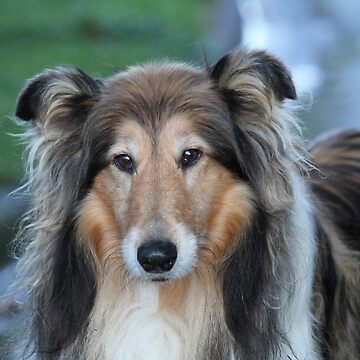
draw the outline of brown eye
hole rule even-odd
[[[202,155],[202,153],[200,150],[196,149],[188,149],[184,151],[181,158],[181,167],[184,169],[190,167],[194,165],[198,162]]]
[[[130,174],[133,174],[135,169],[134,168],[134,163],[131,157],[127,154],[121,154],[117,156],[116,156],[113,161],[114,165],[120,170],[126,172]]]

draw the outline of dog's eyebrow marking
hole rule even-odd
[[[206,141],[199,135],[197,134],[196,129],[193,123],[190,119],[183,115],[177,115],[170,118],[160,131],[159,136],[161,140],[161,145],[167,144],[165,145],[169,146],[169,144],[173,150],[176,157],[179,157],[185,149],[192,148],[198,148],[205,152],[210,152],[210,147]]]
[[[125,139],[122,139],[117,143],[110,147],[109,151],[108,152],[108,158],[112,158],[113,156],[118,155],[124,153],[128,153],[137,158],[138,158],[139,154],[139,148],[137,144],[133,140],[128,138],[123,138]]]
[[[141,152],[150,150],[149,147],[150,141],[149,136],[142,126],[135,121],[131,120],[124,120],[121,125],[116,131],[116,135],[115,137],[116,141],[110,148],[108,152],[108,158],[110,159],[116,155],[123,153],[130,153],[137,161],[140,157]]]

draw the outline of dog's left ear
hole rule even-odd
[[[293,99],[297,98],[295,87],[291,78],[290,74],[284,65],[278,60],[264,51],[255,51],[249,52],[241,50],[234,50],[218,61],[211,69],[211,78],[216,81],[220,89],[224,90],[227,96],[236,96],[238,92],[256,90],[266,96],[273,96],[277,101],[282,101],[286,98]]]
[[[102,88],[102,82],[91,77],[79,68],[71,67],[59,67],[52,69],[48,69],[29,80],[21,92],[17,101],[15,112],[17,118],[31,123],[34,127],[38,129],[40,135],[44,135],[49,132],[55,132],[60,135],[72,131],[81,125],[98,98]]]

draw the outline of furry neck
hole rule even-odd
[[[188,278],[172,283],[161,284],[150,282],[132,282],[119,289],[116,283],[109,279],[103,282],[98,292],[98,296],[89,327],[85,348],[86,354],[85,358],[91,360],[99,359],[124,360],[142,359],[153,360],[212,359],[229,358],[232,339],[224,326],[225,322],[223,316],[219,295],[209,281],[201,278],[196,274],[192,274]]]

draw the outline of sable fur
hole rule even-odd
[[[283,100],[297,98],[290,75],[282,63],[267,53],[234,50],[209,69],[168,63],[135,67],[106,79],[96,80],[78,69],[60,68],[46,71],[29,81],[18,100],[15,115],[30,124],[26,136],[29,146],[28,190],[32,195],[32,209],[26,216],[18,236],[23,253],[19,262],[16,289],[25,289],[27,293],[23,314],[26,324],[14,358],[51,359],[134,359],[146,354],[145,359],[238,359],[257,360],[296,359],[356,359],[359,355],[359,266],[358,243],[360,162],[359,133],[353,132],[318,143],[311,150],[317,169],[310,167],[306,151],[298,135],[296,120],[286,108]],[[143,273],[132,257],[138,243],[162,236],[177,243],[179,258],[166,283],[152,282],[159,279]],[[195,147],[202,149],[203,157],[191,170],[184,172],[176,163],[184,148]],[[131,153],[137,163],[136,176],[121,174],[112,163],[113,157],[125,151]]]

